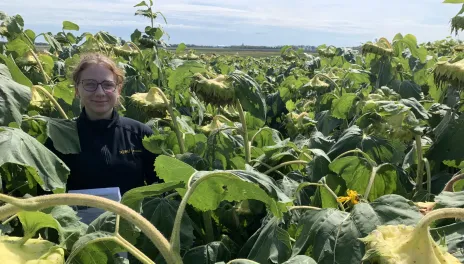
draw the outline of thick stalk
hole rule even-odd
[[[116,234],[113,238],[113,240],[119,244],[121,246],[128,250],[129,253],[134,256],[140,261],[145,264],[154,264],[154,261],[153,261],[149,258],[142,252],[137,248],[125,239],[119,234]]]
[[[154,264],[154,262],[150,259],[133,245],[127,241],[118,234],[115,235],[115,236],[100,238],[95,239],[86,244],[85,244],[78,248],[73,251],[72,252],[68,258],[66,262],[67,263],[71,263],[75,256],[77,256],[79,252],[83,250],[87,245],[94,244],[100,242],[113,242],[123,247],[132,255],[138,259],[141,263],[146,264]]]
[[[250,141],[250,143],[251,145],[254,141],[256,137],[259,133],[263,131],[263,128],[260,128],[252,137]]]
[[[268,174],[282,167],[289,165],[299,164],[303,164],[303,165],[308,163],[308,161],[300,160],[293,160],[295,161],[290,161],[282,163],[272,168],[265,172],[264,173],[264,174]]]
[[[252,160],[251,162],[255,162],[260,164],[268,168],[268,169],[272,169],[272,166],[269,165],[261,161],[254,159],[256,160]],[[281,172],[277,170],[276,169],[276,174],[277,172],[280,176],[285,177],[285,175]]]
[[[464,174],[461,174],[454,176],[445,186],[443,190],[443,191],[452,192],[453,192],[453,187],[454,183],[462,179],[464,179]]]
[[[334,191],[326,184],[324,183],[323,185],[330,194],[331,192],[331,194],[334,198],[338,205],[341,211],[345,211],[345,209],[342,203],[338,201],[338,198]]]
[[[318,207],[308,206],[293,206],[289,208],[288,211],[297,210],[322,210],[322,209]]]
[[[2,221],[2,225],[6,225],[7,224],[17,217],[17,215],[16,214],[12,215],[10,218],[6,219],[3,223]]]
[[[241,264],[245,263],[250,264],[258,264],[260,263],[247,259],[235,259],[230,261],[226,264]]]
[[[372,167],[372,170],[368,185],[365,192],[364,196],[367,200],[368,199],[373,183],[374,183],[377,171],[380,167]]]
[[[178,141],[181,154],[184,154],[185,152],[185,146],[183,137],[178,125],[177,121],[176,116],[174,113],[172,106],[161,89],[157,87],[155,87],[162,98],[164,102],[167,106],[168,107],[168,111],[170,115],[173,122],[173,128],[176,134],[177,139]]]
[[[102,238],[97,238],[93,240],[86,244],[82,244],[81,246],[74,249],[72,251],[68,257],[65,264],[72,263],[72,260],[88,245],[93,244],[101,242],[105,242],[107,241],[109,242],[114,240],[110,239],[113,237],[100,237]]]
[[[343,153],[336,157],[332,162],[341,158],[346,155],[354,153],[358,153],[364,156],[365,159],[369,162],[372,167],[375,167],[377,164],[365,153],[362,150],[358,149],[353,149],[355,150],[350,150]]]
[[[61,205],[78,206],[85,206],[98,208],[115,213],[141,229],[141,230],[152,242],[156,246],[168,264],[174,264],[182,263],[182,259],[178,253],[172,252],[169,243],[159,230],[155,227],[145,218],[130,208],[120,203],[101,197],[83,194],[54,194],[22,199],[0,194],[0,200],[7,202],[8,204],[0,207],[0,219],[3,219],[19,212],[22,210],[31,211],[35,211],[42,210],[47,208]]]
[[[46,73],[45,72],[43,67],[39,59],[35,53],[32,49],[29,49],[29,50],[36,61],[43,76],[45,83],[47,84],[49,83],[49,79]]]
[[[190,184],[195,174],[190,177],[190,178],[186,186],[187,190],[178,208],[173,228],[170,240],[171,248],[174,254],[180,254],[180,235],[181,223],[184,212],[188,201],[191,196],[194,192],[197,186],[210,178],[217,177],[219,174],[209,174],[204,176],[200,178],[196,181],[190,186]]]
[[[244,140],[245,154],[245,159],[247,164],[249,164],[251,160],[251,152],[250,143],[248,139],[248,134],[245,116],[242,106],[239,100],[237,98],[237,106],[241,124],[242,124],[242,135]]]
[[[301,184],[300,184],[297,190],[296,191],[295,195],[303,188],[307,186],[313,186],[324,187],[333,197],[337,203],[341,211],[345,211],[344,207],[342,203],[338,201],[338,197],[335,193],[325,182],[321,183],[316,183],[306,182]]]
[[[426,169],[427,179],[427,191],[430,195],[431,191],[431,185],[432,187],[431,178],[431,169],[430,164],[427,158],[424,158],[423,161]]]
[[[31,89],[36,89],[40,91],[42,93],[52,102],[55,107],[59,112],[61,116],[65,119],[69,119],[64,111],[57,101],[55,99],[46,89],[39,85],[35,85],[31,87],[33,88]]]
[[[423,164],[422,166],[423,158],[423,154],[422,150],[421,137],[420,135],[416,135],[415,137],[417,156],[417,170],[416,183],[416,187],[415,185],[416,192],[422,189],[423,179]]]
[[[444,208],[440,209],[434,210],[426,214],[419,222],[416,226],[414,231],[415,233],[420,232],[421,229],[428,228],[434,221],[445,218],[464,218],[464,208]]]

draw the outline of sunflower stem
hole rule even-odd
[[[65,119],[69,119],[68,117],[62,108],[59,104],[55,99],[46,89],[39,85],[35,85],[31,87],[34,89],[35,89],[39,90],[42,93],[52,102],[55,107],[59,112],[61,116]]]
[[[464,174],[461,174],[454,176],[445,186],[443,190],[443,191],[452,192],[453,192],[453,187],[454,183],[462,179],[464,179]]]
[[[178,125],[176,116],[174,113],[172,106],[166,97],[164,93],[160,88],[156,87],[155,88],[161,96],[165,104],[167,105],[169,114],[170,114],[173,124],[173,128],[176,134],[176,135],[179,145],[181,155],[185,153],[185,146],[183,136],[180,130]]]
[[[425,228],[428,228],[430,224],[437,220],[447,218],[464,218],[464,208],[444,208],[440,209],[434,210],[428,213],[422,218],[421,219],[415,228],[415,233],[420,232]]]
[[[277,170],[282,167],[289,165],[295,165],[293,164],[301,165],[299,164],[303,165],[308,163],[308,161],[300,160],[293,160],[295,161],[290,161],[282,163],[270,169],[265,172],[264,173],[264,174],[268,174],[276,170]]]
[[[244,140],[245,156],[245,160],[247,164],[250,164],[251,158],[251,152],[250,143],[248,139],[248,134],[245,116],[242,106],[239,100],[237,98],[237,106],[239,114],[241,125],[242,123],[242,135]]]
[[[420,191],[422,189],[423,179],[423,163],[422,165],[423,159],[423,155],[422,148],[421,137],[420,135],[416,135],[415,137],[417,156],[417,173],[415,186],[416,192]]]
[[[159,251],[168,264],[175,264],[182,263],[182,259],[179,254],[172,251],[169,243],[162,233],[145,218],[127,206],[109,199],[92,195],[80,194],[67,194],[54,194],[22,199],[9,196],[4,194],[0,194],[0,200],[9,203],[0,207],[0,219],[3,219],[24,210],[25,211],[36,211],[60,205],[96,207],[119,215],[123,218],[141,229],[142,232],[149,238]]]
[[[372,187],[375,180],[376,174],[378,170],[381,167],[372,167],[371,175],[369,181],[368,185],[365,192],[364,196],[365,200],[366,198],[367,200],[370,193]]]

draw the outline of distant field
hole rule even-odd
[[[203,54],[209,55],[213,54],[220,55],[237,55],[247,57],[245,56],[257,57],[280,56],[280,49],[245,49],[223,48],[192,48],[197,52],[194,52],[198,55]],[[37,45],[38,50],[45,50],[49,49],[49,46],[45,45]],[[175,51],[176,48],[169,48],[168,46],[168,50]],[[187,48],[186,51],[187,51],[191,48]]]
[[[223,48],[194,48],[194,51],[195,49],[197,55],[202,54],[211,55],[209,54],[226,55],[237,55],[242,56],[261,57],[276,56],[280,56],[280,50],[278,49],[273,50],[265,49],[243,49]],[[170,50],[175,50],[175,48],[167,48]],[[188,50],[189,48],[185,49]]]

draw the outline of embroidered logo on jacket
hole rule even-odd
[[[129,149],[125,150],[120,150],[119,153],[123,155],[126,154],[133,153],[131,154],[136,153],[141,153],[142,151],[143,150],[132,149]]]

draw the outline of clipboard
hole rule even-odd
[[[117,202],[121,202],[121,196],[119,187],[111,187],[107,188],[99,188],[89,189],[73,190],[69,190],[68,193],[73,193],[86,194],[93,195],[110,199]],[[74,206],[73,208],[77,211],[77,216],[81,218],[80,221],[88,225],[89,224],[98,217],[105,212],[105,210],[98,208],[82,206]]]

